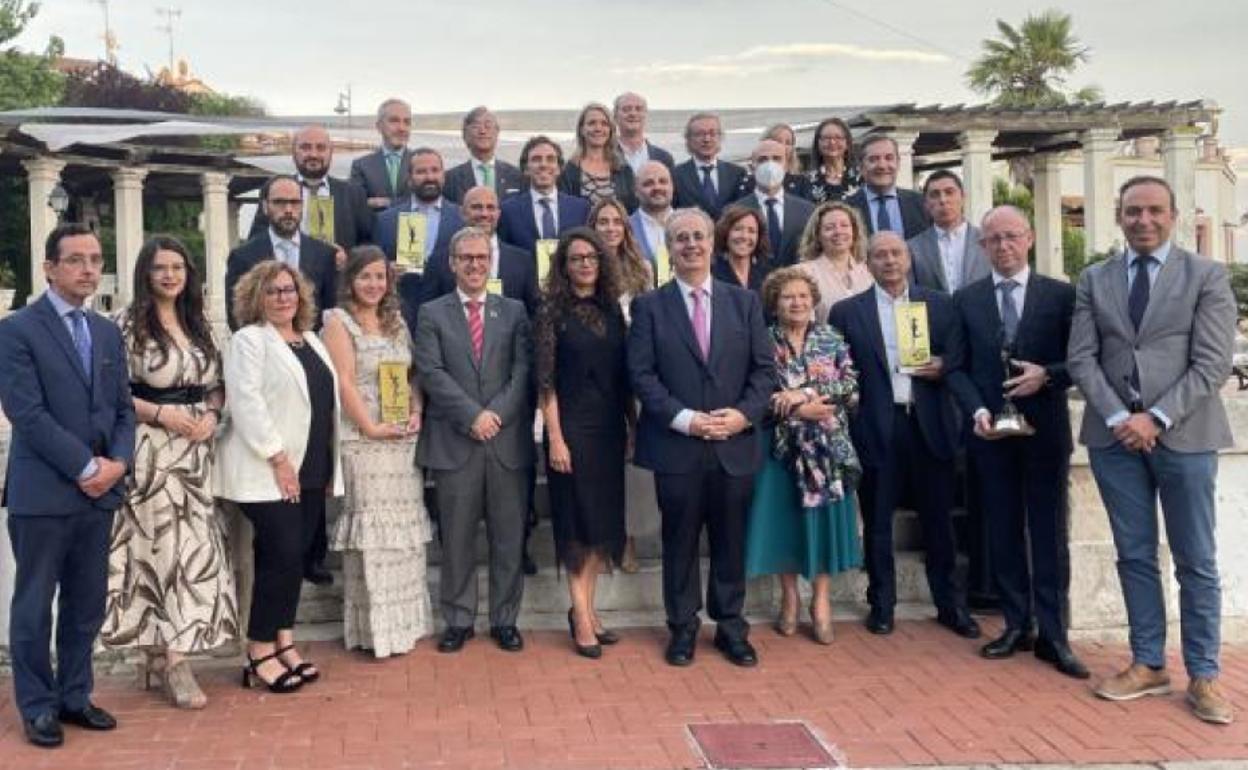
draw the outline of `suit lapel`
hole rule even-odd
[[[1106,263],[1105,269],[1101,271],[1101,278],[1103,282],[1107,282],[1105,289],[1115,315],[1123,323],[1125,331],[1134,336],[1134,330],[1128,310],[1127,293],[1126,257],[1125,252]]]
[[[653,264],[655,259],[650,246],[641,212],[639,210],[630,216],[630,225],[644,255],[649,262]]]
[[[728,322],[732,315],[733,307],[726,286],[713,286],[711,297],[710,339],[708,359],[708,368],[713,369],[727,341],[726,337],[730,332],[728,328]]]
[[[287,368],[288,372],[298,384],[300,393],[306,402],[310,402],[305,372],[297,357],[275,328],[269,324],[265,324],[264,329],[265,333],[269,338],[271,345],[276,346],[278,360]]]
[[[467,322],[466,309],[461,301],[457,290],[453,286],[448,296],[452,297],[447,309],[450,315],[450,327],[453,332],[462,339],[462,343],[455,346],[461,350],[473,368],[479,371],[481,367],[480,363],[474,357],[472,349],[471,337]],[[483,360],[485,351],[485,341],[488,337],[490,325],[483,316],[483,323],[486,336],[483,340]]]
[[[920,236],[923,240],[924,244],[923,258],[927,261],[937,278],[940,290],[949,294],[949,282],[940,250],[939,239],[935,226],[929,228]]]
[[[720,206],[727,202],[732,194],[733,182],[729,177],[729,168],[726,162],[721,159],[717,163],[716,168],[718,181],[717,190],[717,199],[715,203]]]
[[[502,314],[500,310],[500,299],[495,295],[487,294],[483,314],[484,335],[483,340],[481,367],[484,368],[486,362],[491,360],[500,341],[501,337]]]
[[[702,355],[695,336],[690,317],[683,298],[679,284],[675,280],[671,280],[660,290],[664,292],[663,299],[667,313],[677,332],[698,362],[703,363]]]
[[[1163,312],[1164,306],[1169,299],[1178,289],[1179,277],[1183,270],[1183,265],[1177,264],[1186,257],[1178,247],[1172,245],[1166,261],[1159,269],[1150,291],[1150,297],[1143,316],[1137,338],[1143,336],[1150,328],[1150,323],[1158,314]]]
[[[879,319],[875,289],[873,287],[861,293],[863,299],[859,301],[858,309],[872,342],[871,347],[887,377],[891,375],[889,368],[885,344]]]
[[[56,310],[49,298],[45,295],[40,300],[41,319],[70,361],[73,368],[78,374],[85,386],[90,387],[88,373],[84,370],[69,332],[61,318],[57,315]]]

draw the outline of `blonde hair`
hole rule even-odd
[[[797,151],[797,135],[792,126],[786,123],[777,123],[768,127],[762,135],[759,140],[773,140],[781,143],[786,148],[786,173],[793,175],[802,173],[802,164]],[[790,146],[775,136],[781,131],[787,131],[793,137],[794,143]]]
[[[842,201],[827,201],[818,205],[809,218],[803,232],[798,250],[800,260],[805,261],[813,260],[823,256],[819,235],[823,218],[833,211],[840,211],[848,215],[853,232],[853,240],[850,248],[851,260],[857,263],[866,263],[866,229],[860,214],[853,206]]]
[[[291,276],[297,289],[298,305],[292,324],[296,332],[304,332],[313,328],[317,311],[312,285],[296,268],[275,259],[259,262],[242,276],[234,287],[233,312],[235,322],[238,327],[267,322],[264,310],[265,291],[279,275],[284,273]]]

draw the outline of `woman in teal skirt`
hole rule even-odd
[[[771,329],[780,386],[772,398],[772,420],[766,463],[757,478],[746,543],[746,565],[749,576],[780,574],[783,602],[774,628],[783,636],[796,634],[799,608],[797,576],[802,575],[812,582],[811,616],[814,639],[823,645],[832,643],[830,577],[862,563],[854,491],[861,469],[848,434],[847,414],[857,395],[857,379],[846,341],[832,326],[812,320],[812,310],[821,297],[815,280],[796,267],[772,272],[762,288],[768,314],[777,320]]]

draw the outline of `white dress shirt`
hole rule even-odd
[[[530,188],[533,215],[539,238],[542,238],[542,222],[545,211],[540,202],[543,199],[549,200],[551,213],[553,217],[556,235],[559,231],[558,190],[553,188],[549,193],[542,193],[534,188]]]
[[[949,292],[953,293],[960,288],[969,227],[964,219],[960,224],[948,230],[935,226],[939,250]]]
[[[483,167],[489,166],[492,174],[492,183],[497,185],[498,177],[498,172],[495,158],[483,161],[475,157],[470,156],[469,160],[474,177],[476,186],[486,186],[484,176]]]
[[[775,200],[775,210],[782,229],[784,224],[784,189],[782,187],[773,193],[768,193],[756,187],[755,192],[759,207],[765,222],[768,214],[768,209],[767,200]],[[773,259],[778,257],[780,255],[773,255]]]
[[[1023,316],[1026,288],[1030,274],[1029,266],[1024,266],[1022,270],[1009,278],[1018,284],[1010,291],[1020,323]],[[1002,299],[1000,290],[997,288],[1001,282],[1008,279],[993,269],[992,278],[994,290],[994,296],[1000,316],[1002,309]]]
[[[883,338],[892,387],[894,404],[907,405],[912,401],[912,385],[910,376],[900,371],[899,351],[898,347],[895,308],[898,303],[909,302],[908,289],[899,297],[895,298],[884,289],[877,284],[873,289],[876,299],[877,312]]]
[[[665,223],[671,212],[670,207],[661,220],[653,217],[643,210],[639,209],[645,237],[651,254],[657,254],[665,245]]]
[[[636,151],[631,151],[621,142],[618,143],[620,152],[635,174],[639,173],[642,166],[650,160],[648,143],[643,139],[639,147]]]
[[[702,183],[704,166],[711,166],[711,170],[710,175],[713,188],[719,193],[718,180],[718,157],[710,161],[704,161],[695,157],[691,157],[695,167],[696,177],[700,189]]]
[[[694,305],[691,294],[697,288],[703,292],[704,311],[706,316],[707,336],[709,342],[712,325],[712,317],[711,302],[713,281],[712,277],[708,274],[701,286],[697,287],[687,283],[678,277],[674,278],[680,291],[683,301],[692,325]],[[690,428],[695,411],[687,408],[677,413],[671,422],[669,427],[674,430],[687,435],[691,435]]]

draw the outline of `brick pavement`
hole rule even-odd
[[[379,662],[326,642],[309,647],[325,676],[296,695],[277,696],[239,688],[237,668],[210,663],[200,678],[212,702],[205,712],[176,712],[156,694],[136,691],[129,678],[104,677],[97,687],[97,701],[120,717],[119,731],[101,735],[68,728],[66,747],[45,752],[25,745],[6,679],[0,681],[0,770],[44,768],[235,770],[282,768],[429,768],[533,770],[668,769],[701,766],[685,730],[688,723],[804,720],[852,767],[994,763],[1105,763],[1248,759],[1248,647],[1227,648],[1222,682],[1239,710],[1239,722],[1229,727],[1206,726],[1190,716],[1182,700],[1182,663],[1172,656],[1176,694],[1127,704],[1106,703],[1091,697],[1086,684],[1067,679],[1027,655],[990,663],[977,657],[977,644],[953,636],[930,621],[901,622],[891,638],[872,637],[855,623],[838,623],[836,644],[824,649],[801,637],[783,639],[761,625],[752,634],[763,663],[753,671],[733,668],[714,652],[705,628],[696,663],[689,669],[672,669],[660,657],[665,634],[659,629],[633,629],[598,662],[574,657],[567,635],[549,631],[528,632],[526,652],[507,655],[479,635],[459,655],[439,655],[428,640],[407,656]],[[1077,644],[1076,648],[1096,674],[1116,669],[1126,658],[1122,645]]]

